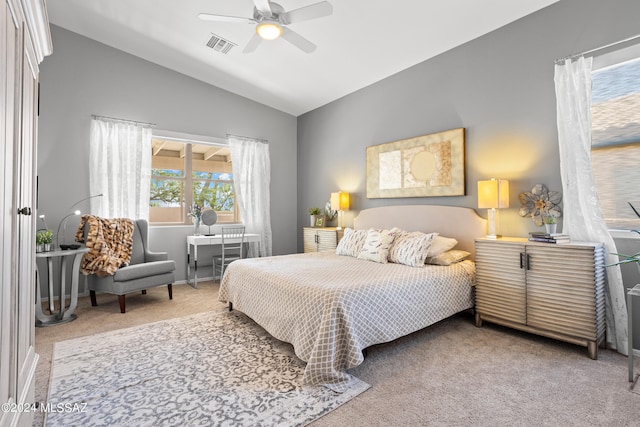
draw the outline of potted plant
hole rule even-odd
[[[36,252],[50,251],[53,238],[53,232],[50,230],[40,230],[36,232]]]
[[[313,207],[308,210],[310,217],[310,223],[311,227],[315,227],[317,223],[317,218],[321,213],[321,209],[317,207]]]
[[[607,267],[632,263],[635,263],[640,271],[640,251],[632,255],[628,255],[617,253],[612,254],[619,257],[620,259],[618,262],[611,264],[605,266]],[[640,230],[630,230],[633,232],[640,234]]]
[[[547,233],[552,234],[556,233],[557,225],[557,218],[553,215],[543,215],[543,220],[546,230]]]

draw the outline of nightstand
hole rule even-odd
[[[598,346],[603,344],[605,336],[604,265],[605,248],[602,244],[575,242],[568,244],[555,244],[531,242],[524,238],[503,238],[494,240],[477,238],[475,245],[476,253],[476,327],[486,321],[587,347],[590,358],[597,359]]]
[[[304,252],[316,252],[328,250],[335,250],[339,241],[343,235],[343,229],[339,229],[335,227],[303,227],[303,244]]]

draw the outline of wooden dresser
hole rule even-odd
[[[310,227],[303,227],[303,244],[304,252],[316,252],[328,250],[335,250],[339,241],[343,235],[343,229],[338,229],[335,227],[320,227],[316,228]]]
[[[576,242],[567,244],[534,243],[525,238],[502,238],[494,240],[482,238],[476,240],[476,326],[480,327],[483,320],[587,347],[589,356],[597,360],[598,345],[603,344],[605,336],[604,258],[605,250],[602,244]]]

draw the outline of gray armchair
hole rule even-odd
[[[91,306],[97,306],[96,297],[96,291],[114,294],[118,296],[121,313],[125,313],[125,294],[140,291],[145,295],[148,288],[166,285],[168,286],[169,299],[172,299],[172,284],[175,280],[175,260],[168,260],[168,254],[164,252],[150,252],[148,246],[148,222],[144,220],[134,220],[133,241],[130,264],[120,268],[112,275],[103,277],[92,274],[87,276],[88,285],[90,292]],[[85,228],[85,238],[88,231],[88,224]]]

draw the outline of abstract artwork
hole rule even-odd
[[[367,147],[366,154],[367,182],[367,198],[427,197],[444,196],[457,196],[465,194],[465,128],[450,130]]]

